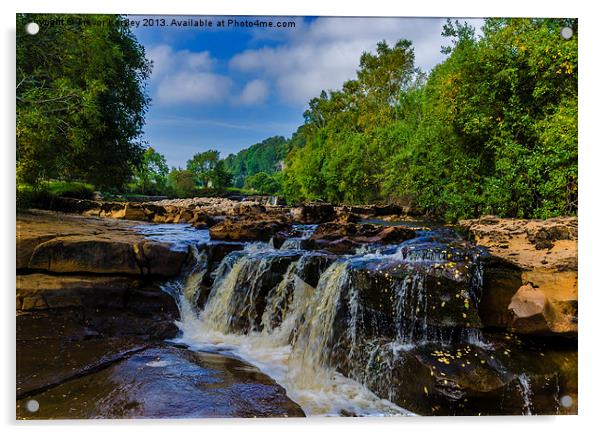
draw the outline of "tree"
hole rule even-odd
[[[219,189],[230,187],[232,184],[233,176],[227,169],[226,171],[224,160],[219,160],[213,170],[210,174],[210,178],[212,186]]]
[[[166,187],[169,170],[165,157],[156,151],[151,146],[145,152],[142,159],[141,165],[135,169],[134,175],[135,183],[135,187],[137,191],[143,194],[162,194]]]
[[[17,14],[16,88],[17,104],[17,176],[20,181],[32,183],[51,178],[86,180],[101,188],[119,188],[128,180],[134,167],[140,164],[144,150],[140,137],[149,100],[143,86],[150,73],[151,64],[145,57],[144,49],[136,40],[127,24],[118,15],[61,15]],[[40,23],[40,32],[34,36],[25,33],[25,24],[32,21]],[[50,19],[61,25],[49,24]]]
[[[275,194],[280,190],[280,186],[278,182],[275,178],[264,172],[260,172],[245,179],[245,188],[254,190],[262,194]]]
[[[168,176],[168,190],[170,195],[181,198],[194,196],[196,185],[194,174],[187,170],[173,167]]]
[[[211,187],[211,179],[213,170],[216,168],[219,160],[219,151],[215,150],[209,150],[204,152],[195,154],[191,159],[187,161],[187,170],[194,176],[196,184],[199,186],[207,188]]]
[[[233,180],[236,187],[243,187],[246,178],[260,172],[264,172],[270,174],[274,173],[282,169],[282,164],[289,150],[289,141],[281,136],[274,136],[257,143],[246,149],[242,150],[236,154],[229,155],[224,161],[225,169],[233,174]]]
[[[447,21],[442,34],[451,39],[451,45],[442,49],[449,57],[432,70],[428,78],[413,67],[413,52],[408,41],[400,41],[392,48],[382,41],[375,52],[362,55],[357,77],[344,83],[341,89],[322,93],[311,101],[304,114],[305,122],[291,139],[283,176],[283,192],[289,202],[320,199],[341,203],[374,202],[384,200],[416,203],[429,214],[451,220],[490,213],[514,217],[545,217],[577,213],[577,57],[578,23],[573,19],[486,19],[482,38],[466,23]],[[564,26],[572,27],[573,37],[567,41],[559,35]]]
[[[365,53],[361,56],[357,77],[344,83],[342,89],[323,93],[310,101],[308,110],[304,113],[305,123],[298,131],[295,140],[300,146],[293,148],[287,158],[284,177],[284,190],[291,201],[323,199],[333,202],[358,203],[376,201],[382,198],[384,164],[394,152],[395,141],[381,141],[382,128],[397,119],[397,104],[405,90],[424,78],[414,66],[414,53],[409,41],[401,40],[391,47],[384,41],[379,42],[375,53]]]

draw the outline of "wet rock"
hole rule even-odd
[[[295,222],[303,224],[317,224],[330,221],[336,218],[335,208],[331,204],[321,203],[314,203],[312,204],[308,204],[295,208],[291,209],[291,217]]]
[[[121,297],[117,303],[101,300],[95,305],[90,302],[87,306],[64,307],[60,308],[18,312],[16,322],[17,354],[17,396],[22,397],[50,388],[71,378],[75,378],[102,368],[132,352],[143,348],[150,342],[176,337],[177,329],[173,323],[177,315],[177,308],[171,299],[171,305],[163,305],[164,299],[151,301],[152,297],[146,295],[146,305],[142,306],[139,301],[145,297],[139,295],[138,301],[132,301],[135,297],[132,293],[130,297]]]
[[[212,239],[231,241],[269,241],[271,237],[279,232],[290,229],[290,224],[278,221],[262,221],[240,220],[232,220],[228,219],[214,225],[210,229],[210,235]]]
[[[35,413],[29,413],[26,409],[27,398],[17,402],[17,416],[21,419],[134,418],[219,417],[304,417],[302,409],[287,397],[284,389],[255,368],[240,361],[217,354],[197,353],[184,349],[158,345],[135,353],[112,364],[107,368],[79,378],[74,378],[46,391],[30,396],[39,402],[41,408]]]
[[[297,265],[295,272],[300,279],[310,286],[314,288],[317,286],[321,275],[337,258],[337,256],[315,252],[304,254]]]
[[[281,282],[290,265],[301,257],[301,252],[278,252],[269,254],[263,253],[258,253],[254,255],[247,255],[234,253],[230,256],[238,263],[238,272],[232,275],[233,281],[228,284],[233,284],[233,293],[229,303],[233,313],[228,320],[228,329],[236,333],[247,332],[260,329],[261,321],[270,293],[276,289]]]
[[[357,248],[365,244],[379,244],[398,243],[415,237],[415,230],[402,226],[392,226],[386,227],[369,224],[364,224],[333,222],[320,224],[311,238],[311,245],[316,249],[324,249],[336,253],[351,253]]]
[[[576,393],[568,387],[567,378],[572,378],[577,361],[575,349],[555,350],[539,349],[522,345],[510,336],[509,340],[492,337],[488,345],[429,343],[404,348],[386,343],[371,342],[363,352],[370,356],[355,365],[355,370],[348,368],[347,374],[355,378],[362,378],[366,385],[380,396],[385,396],[402,407],[421,415],[485,415],[558,414],[564,411],[559,405],[559,396]],[[576,406],[567,411],[576,414]]]
[[[352,309],[351,303],[357,303],[358,316],[362,318],[359,333],[366,339],[385,337],[418,340],[446,335],[450,337],[463,329],[478,328],[482,326],[478,312],[478,302],[472,288],[472,272],[470,264],[461,263],[429,264],[415,264],[400,262],[381,263],[377,260],[357,260],[350,263],[348,284],[352,291],[347,297],[348,309]]]

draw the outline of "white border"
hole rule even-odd
[[[2,422],[11,430],[18,427],[21,433],[41,428],[45,432],[101,432],[140,429],[152,433],[171,429],[180,433],[184,431],[242,431],[252,433],[305,433],[309,431],[344,430],[352,433],[369,432],[419,432],[506,433],[518,430],[543,430],[547,433],[560,432],[593,431],[602,405],[599,363],[601,352],[598,344],[602,330],[598,319],[602,305],[600,277],[596,272],[601,261],[600,210],[600,141],[598,130],[600,111],[596,109],[602,99],[600,88],[600,16],[590,2],[548,0],[539,2],[512,0],[497,2],[459,0],[409,2],[377,0],[349,1],[299,0],[295,3],[282,0],[253,1],[243,0],[162,0],[106,0],[102,2],[44,1],[22,0],[17,4],[3,3],[2,83],[1,98],[3,142],[2,147],[2,210],[0,214],[3,221],[1,266],[5,280],[2,288],[4,316],[0,322],[5,332],[1,347],[4,368],[1,395]],[[15,12],[59,12],[226,15],[419,16],[481,17],[486,16],[536,16],[579,17],[579,74],[580,202],[579,213],[580,235],[580,314],[579,417],[556,417],[422,418],[375,420],[359,419],[259,420],[215,421],[210,420],[98,421],[15,424],[14,419],[14,263],[14,191],[15,107],[14,103],[15,63]]]

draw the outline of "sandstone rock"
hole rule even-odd
[[[511,313],[511,318],[508,326],[510,331],[523,334],[546,335],[560,334],[573,335],[577,334],[577,319],[576,302],[561,300],[549,299],[543,291],[530,285],[522,285],[512,299],[508,308]]]
[[[49,390],[36,393],[30,396],[40,402],[40,410],[32,414],[25,410],[27,399],[17,401],[17,417],[25,419],[135,418],[232,417],[304,417],[302,409],[287,397],[284,389],[256,368],[241,361],[218,354],[200,353],[163,344],[157,344],[152,347],[134,350],[114,360],[104,369],[62,382]]]
[[[118,220],[105,220],[66,215],[56,215],[40,213],[18,216],[17,245],[18,268],[59,273],[91,273],[95,274],[154,275],[166,277],[177,276],[187,256],[186,252],[171,250],[168,244],[148,241],[141,235],[131,230],[129,225]]]
[[[142,274],[140,270],[132,244],[127,242],[100,238],[92,236],[71,236],[54,238],[39,245],[35,248],[29,263],[28,268],[35,270],[44,270],[56,273],[79,273]]]
[[[168,244],[164,243],[150,242],[147,241],[133,246],[137,261],[142,272],[142,274],[166,277],[175,277],[180,275],[180,271],[188,255],[187,252],[172,249]]]
[[[466,229],[479,245],[487,247],[492,257],[484,263],[484,290],[481,305],[481,317],[486,325],[508,328],[523,333],[577,336],[577,263],[577,217],[564,217],[542,220],[501,219],[494,216],[486,216],[479,219],[461,221],[460,226]],[[526,319],[515,311],[523,297],[533,292],[526,292],[525,285],[535,289],[541,302],[541,297],[545,299],[543,311]],[[511,309],[507,309],[516,293],[518,296]]]
[[[17,276],[17,309],[26,311],[30,310],[84,306],[112,307],[122,308],[125,304],[125,293],[141,285],[139,281],[124,277],[106,276],[76,276],[72,275],[64,276],[49,275],[38,273]]]
[[[304,224],[317,224],[327,222],[336,219],[336,213],[334,208],[331,204],[321,203],[314,203],[291,209],[291,216],[293,221]]]
[[[281,231],[290,229],[290,224],[277,221],[256,221],[244,220],[240,221],[227,219],[215,225],[210,228],[210,235],[212,239],[232,241],[269,241],[272,236]]]
[[[337,222],[322,223],[316,230],[310,239],[314,248],[328,250],[335,253],[348,253],[352,252],[357,248],[365,244],[377,244],[398,243],[415,237],[415,230],[401,226],[392,226],[386,227],[368,224],[343,223]]]

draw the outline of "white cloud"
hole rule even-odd
[[[236,102],[243,105],[251,105],[263,103],[267,99],[269,92],[269,86],[265,81],[258,79],[250,81],[246,84]]]
[[[203,72],[197,73],[184,72],[166,75],[161,81],[158,86],[156,94],[157,101],[162,104],[166,105],[182,103],[199,104],[220,102],[226,100],[229,95],[232,82],[229,78],[218,74],[208,73]]]
[[[256,74],[263,79],[273,82],[281,100],[296,105],[306,104],[313,97],[319,95],[320,91],[340,88],[346,80],[354,78],[362,51],[374,51],[378,41],[385,40],[391,45],[400,39],[412,40],[415,51],[416,65],[427,71],[444,59],[439,47],[447,42],[440,34],[444,23],[444,19],[388,18],[319,18],[308,24],[303,24],[288,32],[288,39],[279,46],[245,50],[232,58],[229,65],[233,70]]]
[[[148,56],[153,62],[153,69],[151,80],[156,88],[155,98],[157,103],[163,105],[172,105],[184,103],[193,104],[213,103],[226,101],[229,97],[232,81],[229,77],[212,72],[216,62],[208,51],[196,52],[188,50],[174,51],[170,46],[163,44],[148,49]]]

